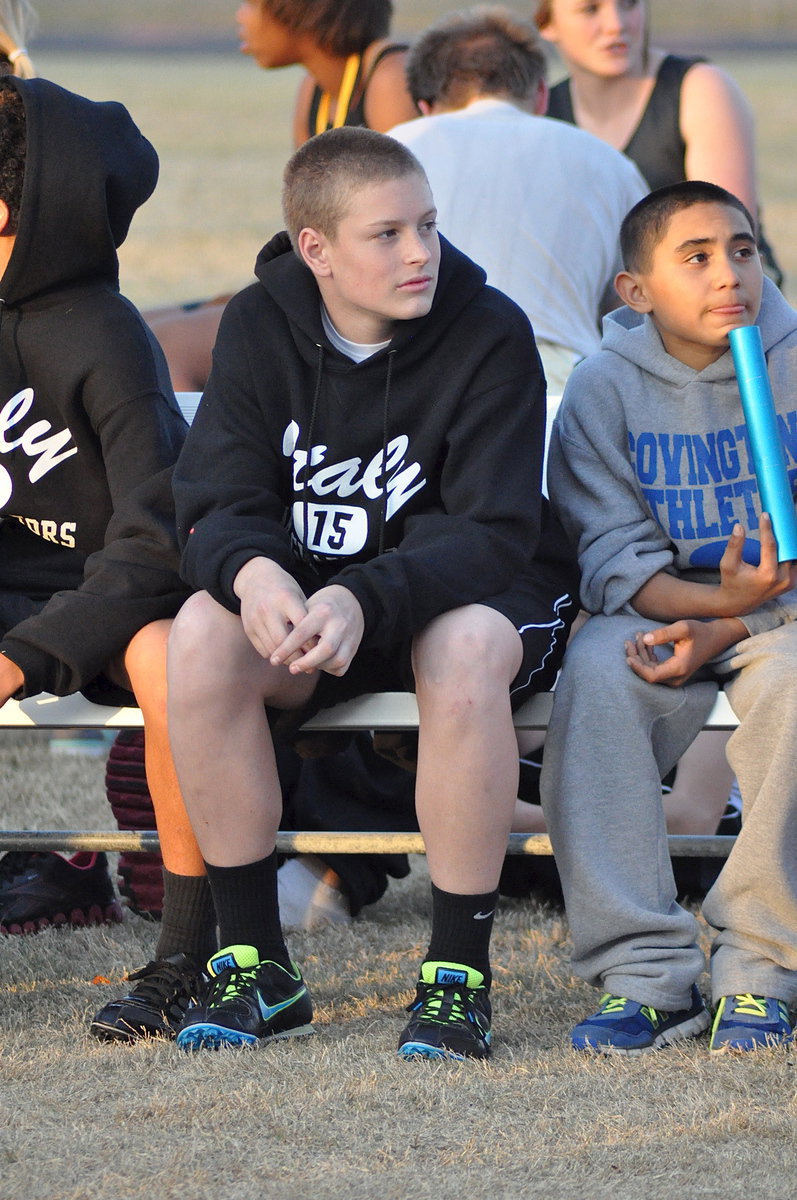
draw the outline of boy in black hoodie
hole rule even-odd
[[[197,591],[175,620],[170,642],[170,728],[178,774],[209,873],[224,949],[210,960],[211,986],[204,1003],[187,1014],[177,1041],[184,1048],[250,1044],[312,1031],[310,996],[282,938],[277,901],[274,842],[282,806],[265,706],[280,729],[297,728],[313,710],[367,691],[410,688],[418,694],[420,729],[416,801],[432,879],[433,933],[398,1052],[404,1057],[487,1057],[491,1038],[489,941],[500,875],[517,792],[518,760],[511,708],[553,683],[574,608],[573,569],[565,541],[540,494],[545,404],[544,379],[528,321],[515,304],[486,285],[483,271],[438,237],[429,185],[417,160],[395,140],[364,129],[344,128],[317,136],[298,151],[285,169],[284,208],[288,230],[263,249],[256,270],[259,281],[232,299],[222,320],[208,389],[173,476],[185,578]]]
[[[168,1032],[162,1007],[189,1003],[203,959],[215,946],[215,922],[203,865],[186,816],[173,767],[166,730],[165,653],[169,623],[187,594],[179,574],[170,472],[187,432],[157,343],[132,305],[119,294],[117,252],[137,208],[151,195],[157,179],[158,156],[120,104],[91,102],[42,79],[7,78],[0,81],[0,701],[47,691],[63,696],[79,690],[116,704],[133,693],[145,716],[148,781],[156,808],[167,866],[165,911],[155,972],[161,999],[145,1015],[139,1031]],[[35,922],[30,907],[37,864],[4,887],[0,923],[11,930]],[[133,1036],[128,1023],[120,1035]]]

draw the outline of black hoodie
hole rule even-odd
[[[91,102],[45,80],[13,80],[26,111],[27,157],[20,216],[14,248],[0,287],[0,588],[39,594],[44,580],[21,581],[8,548],[19,544],[23,527],[54,573],[53,587],[61,587],[39,614],[18,624],[0,641],[0,648],[25,674],[24,696],[43,690],[65,695],[86,685],[145,623],[175,613],[186,592],[178,577],[170,473],[187,431],[172,391],[162,353],[135,308],[118,293],[118,250],[137,208],[151,195],[157,179],[157,155],[120,104]]]
[[[485,284],[485,272],[443,240],[439,279],[432,309],[426,317],[398,322],[390,346],[358,365],[337,351],[323,333],[319,292],[312,273],[296,258],[284,233],[265,246],[256,263],[258,282],[237,295],[226,308],[215,347],[212,374],[173,477],[185,578],[196,588],[206,589],[231,611],[240,611],[232,586],[237,572],[253,556],[272,558],[311,591],[332,581],[350,589],[365,615],[364,647],[387,647],[424,627],[436,614],[504,592],[546,542],[555,559],[547,508],[540,487],[545,419],[545,382],[527,318],[513,302]],[[383,447],[387,447],[387,470],[381,467]]]

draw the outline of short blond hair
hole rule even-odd
[[[349,210],[353,197],[362,187],[395,179],[414,173],[425,179],[425,172],[416,158],[403,144],[388,136],[365,128],[345,126],[318,134],[302,145],[289,160],[283,175],[282,205],[285,224],[295,251],[301,230],[309,227],[334,240],[339,223]]]

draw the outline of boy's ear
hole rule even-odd
[[[615,288],[622,302],[634,311],[642,313],[650,312],[653,306],[647,295],[644,285],[639,276],[627,271],[622,271],[615,277]]]
[[[304,262],[318,278],[326,278],[332,273],[327,257],[328,240],[325,235],[309,227],[305,227],[300,231],[297,241],[298,250]]]

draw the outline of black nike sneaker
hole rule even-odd
[[[483,1059],[489,1057],[491,1040],[491,1007],[488,989],[484,985],[484,976],[474,969],[463,965],[445,962],[426,962],[422,964],[415,1001],[406,1010],[413,1014],[399,1041],[398,1052],[402,1058],[451,1059],[462,1060],[469,1057]]]
[[[128,981],[135,981],[135,985],[123,998],[108,1002],[95,1016],[90,1026],[90,1032],[100,1040],[132,1043],[142,1038],[153,1037],[174,1039],[189,1008],[198,1003],[206,984],[206,976],[197,962],[186,954],[179,953],[150,962],[144,967],[128,975]]]
[[[0,866],[0,934],[21,934],[34,933],[50,926],[79,926],[122,922],[123,914],[111,881],[106,854],[81,851],[69,858],[54,852],[11,852],[4,857]]]
[[[185,1050],[218,1049],[224,1046],[256,1046],[273,1040],[315,1033],[311,1023],[313,1011],[309,993],[297,967],[293,963],[290,970],[270,960],[260,961],[257,950],[251,946],[235,945],[219,951],[207,962],[211,980],[203,1003],[189,1011],[177,1036],[177,1045]]]

